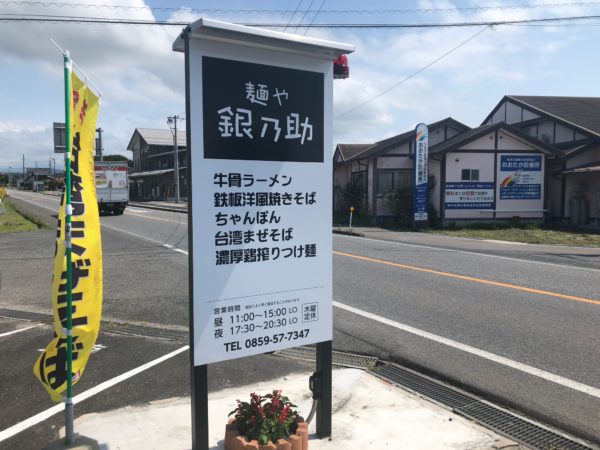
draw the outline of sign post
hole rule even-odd
[[[429,194],[428,173],[428,128],[426,124],[420,122],[415,129],[414,154],[414,166],[413,170],[414,174],[413,193],[413,222],[416,229],[427,225],[428,217]]]
[[[192,377],[192,440],[194,449],[208,449],[207,364],[309,344],[318,343],[318,365],[326,372],[317,423],[319,435],[328,436],[331,432],[332,249],[331,225],[332,169],[332,99],[333,59],[354,49],[348,45],[205,19],[201,19],[185,29],[173,49],[185,52],[189,201],[190,332]]]

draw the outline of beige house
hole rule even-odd
[[[372,144],[338,144],[334,154],[334,210],[341,212],[351,204],[361,212],[373,217],[382,222],[398,213],[390,205],[389,192],[399,192],[400,209],[405,210],[405,214],[410,214],[413,166],[414,142],[415,132],[412,130]],[[469,130],[469,127],[451,118],[445,119],[428,125],[430,146],[435,145]],[[439,176],[439,164],[430,160],[430,174]],[[363,193],[363,199],[356,197],[356,193]]]
[[[471,129],[451,117],[429,125],[430,213],[440,218],[444,223],[501,220],[553,221],[572,224],[597,226],[600,219],[600,98],[505,96],[478,128]],[[341,212],[351,204],[380,223],[399,216],[410,218],[412,213],[413,148],[414,130],[371,144],[338,144],[334,154],[334,210]]]
[[[560,156],[548,169],[548,212],[552,219],[576,225],[592,224],[597,226],[600,219],[600,98],[592,97],[509,96],[505,96],[485,119],[483,125],[502,121],[517,127],[525,133],[556,148]]]

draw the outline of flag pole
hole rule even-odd
[[[66,258],[67,320],[65,333],[67,338],[67,365],[66,369],[67,387],[65,402],[65,444],[70,445],[75,443],[74,430],[73,385],[72,378],[72,259],[71,236],[72,209],[71,200],[72,188],[71,165],[72,140],[71,133],[71,76],[72,64],[69,51],[65,49],[64,53],[65,117],[66,144],[65,161],[65,236]]]

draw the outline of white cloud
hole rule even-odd
[[[20,121],[0,121],[0,134],[5,133],[23,134],[24,133],[35,133],[40,132],[46,130],[46,126],[33,124]]]
[[[11,166],[14,172],[22,168],[22,154],[26,157],[25,163],[27,167],[34,167],[37,161],[38,167],[48,167],[48,162],[50,157],[54,156],[53,151],[52,130],[48,128],[34,127],[27,129],[21,129],[17,131],[4,131],[0,133],[0,167],[7,168]]]

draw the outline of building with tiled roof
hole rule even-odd
[[[429,125],[429,147],[430,211],[444,223],[513,220],[551,221],[576,225],[598,226],[600,219],[600,97],[567,97],[506,95],[491,111],[480,126],[472,129],[450,118]],[[412,205],[414,129],[381,141],[367,144],[338,144],[334,156],[334,206],[341,217],[351,202],[363,214],[381,222],[402,219],[412,218]]]
[[[167,129],[136,128],[131,138],[127,148],[133,152],[133,172],[129,174],[130,181],[130,199],[135,200],[171,200],[175,198],[174,155],[174,137],[172,131]],[[178,149],[180,198],[187,199],[187,157],[186,134],[185,129],[177,131],[177,145]]]

